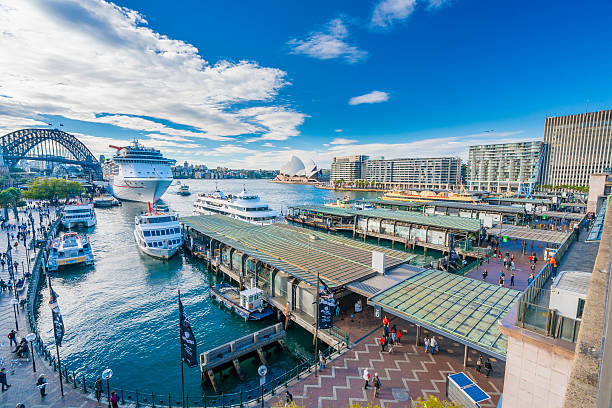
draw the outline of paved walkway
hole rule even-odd
[[[402,341],[402,345],[396,347],[392,354],[382,352],[376,341],[377,335],[370,335],[351,350],[329,363],[317,378],[314,374],[288,387],[296,403],[311,408],[345,407],[355,403],[379,405],[383,408],[405,408],[411,399],[433,395],[446,400],[445,378],[448,373],[465,372],[493,398],[481,404],[484,407],[495,407],[503,389],[504,363],[491,359],[494,369],[490,378],[476,372],[474,365],[480,354],[473,350],[469,356],[468,368],[463,368],[463,346],[451,340],[438,338],[441,352],[433,356],[424,352],[424,347],[415,345],[416,328],[407,324]],[[364,390],[363,370],[368,367],[371,376],[378,372],[382,385],[379,397],[374,399],[373,389]],[[279,401],[284,401],[283,393],[270,401],[272,406]]]
[[[31,358],[17,359],[9,346],[7,335],[10,330],[15,328],[15,318],[11,301],[14,297],[13,293],[5,292],[0,295],[0,364],[6,368],[8,382],[11,386],[7,391],[0,393],[0,408],[15,408],[17,403],[24,403],[27,408],[42,406],[47,407],[78,407],[97,406],[99,405],[77,390],[70,384],[64,384],[65,397],[60,395],[59,379],[47,363],[35,352],[37,373],[33,372],[32,362]],[[29,333],[29,327],[26,310],[19,310],[17,320],[19,328],[17,336],[18,341]],[[21,242],[17,249],[12,251],[13,260],[19,262],[17,277],[22,276],[22,262],[26,262],[25,249]],[[47,396],[41,397],[35,384],[40,374],[44,374],[48,381]],[[0,231],[0,251],[4,252],[7,248],[6,231]],[[0,273],[0,277],[8,282],[8,272],[6,266]],[[24,298],[27,292],[27,286],[19,294],[20,298]],[[10,222],[16,222],[11,211]],[[35,222],[39,228],[38,216],[34,216]],[[34,252],[30,250],[30,255],[33,260]]]

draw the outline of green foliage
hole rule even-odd
[[[84,190],[83,186],[80,183],[56,178],[45,178],[39,177],[28,182],[28,189],[24,192],[23,196],[28,199],[50,200],[56,197],[59,199],[65,198],[68,196],[79,196]]]
[[[430,394],[427,398],[423,399],[419,398],[413,401],[413,407],[416,408],[461,408],[459,405],[453,402],[442,400],[442,401]]]
[[[7,208],[15,206],[21,199],[22,195],[19,189],[14,187],[10,187],[0,192],[0,207]]]

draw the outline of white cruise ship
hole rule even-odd
[[[194,214],[206,215],[219,214],[248,222],[253,224],[262,225],[272,224],[278,220],[278,213],[269,208],[268,204],[261,202],[258,195],[248,194],[245,189],[235,197],[231,195],[227,196],[217,189],[213,193],[207,194],[200,194],[194,204]]]
[[[96,223],[96,214],[92,203],[67,203],[62,211],[62,223],[63,227],[68,229],[76,225],[81,224],[87,227],[93,227]]]
[[[181,232],[178,213],[159,213],[150,211],[144,212],[135,217],[135,223],[134,236],[139,249],[146,254],[161,259],[168,259],[174,255],[178,250],[182,243]]]
[[[130,146],[125,147],[109,146],[117,149],[117,153],[113,156],[112,161],[106,162],[103,168],[105,178],[109,180],[110,189],[115,197],[122,200],[145,202],[156,202],[166,191],[172,182],[173,178],[171,167],[176,161],[171,159],[164,158],[159,150],[142,146],[138,141],[134,141]]]

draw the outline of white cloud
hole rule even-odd
[[[352,144],[357,142],[357,140],[353,139],[339,138],[335,138],[334,140],[329,143],[332,145],[345,145]]]
[[[356,105],[366,103],[378,103],[387,101],[389,99],[389,95],[387,92],[377,91],[372,91],[372,92],[362,95],[356,97],[352,97],[349,101],[349,105]]]
[[[343,132],[343,129],[335,129],[334,132],[339,133]]]
[[[24,117],[10,115],[4,114],[0,114],[0,134],[2,135],[22,128],[43,127],[47,127],[49,123],[40,120]]]
[[[193,45],[156,32],[146,26],[146,21],[135,11],[102,0],[90,1],[68,0],[0,0],[0,47],[3,57],[0,66],[2,112],[22,112],[21,116],[56,115],[77,120],[112,124],[134,130],[217,140],[239,135],[268,132],[255,117],[247,121],[233,109],[235,103],[254,102],[275,108],[274,99],[280,89],[288,84],[285,71],[274,68],[262,67],[251,61],[228,62],[223,60],[212,64],[205,60]],[[304,115],[285,108],[283,118],[290,122],[303,121]],[[155,121],[163,121],[167,126],[161,125]]]
[[[272,143],[266,142],[267,143],[263,143],[262,146],[265,147],[275,147]]]
[[[436,9],[440,8],[445,5],[449,3],[450,3],[451,0],[428,0],[428,9]]]
[[[299,135],[298,127],[303,124],[304,119],[307,115],[283,108],[277,107],[256,107],[243,109],[239,112],[242,117],[251,120],[255,120],[260,126],[260,132],[263,132],[262,136],[247,141],[264,140],[275,140],[279,141],[286,140],[290,137]]]
[[[367,57],[367,52],[349,44],[345,41],[348,36],[348,30],[344,22],[341,18],[337,18],[330,21],[327,25],[325,31],[311,32],[306,40],[291,39],[288,43],[292,48],[292,53],[297,54],[303,54],[315,58],[325,60],[329,59],[342,58],[350,63],[355,63],[360,61]]]
[[[415,10],[416,0],[383,0],[377,4],[374,10],[371,21],[371,25],[377,27],[387,27],[393,24],[394,20],[404,20]],[[434,1],[444,1],[442,0],[431,0]]]

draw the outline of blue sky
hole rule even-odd
[[[611,5],[609,1],[572,2],[542,1],[489,2],[464,0],[284,1],[118,1],[113,4],[98,0],[0,0],[0,48],[4,53],[0,71],[0,130],[4,133],[26,126],[40,126],[49,122],[79,136],[96,154],[112,152],[106,145],[138,138],[177,160],[242,168],[278,168],[294,154],[327,167],[333,155],[364,153],[394,157],[453,155],[465,158],[469,144],[541,139],[544,117],[612,108]]]

